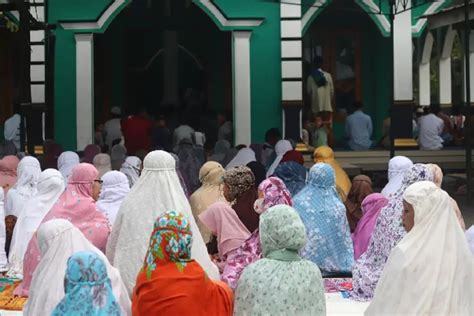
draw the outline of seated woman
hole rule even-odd
[[[211,232],[217,239],[218,259],[217,261],[221,271],[222,270],[227,260],[231,258],[235,255],[235,250],[239,248],[244,241],[250,236],[250,233],[240,220],[233,209],[226,202],[216,202],[209,207],[206,211],[199,215],[200,220]]]
[[[124,284],[117,269],[113,268],[109,263],[104,254],[87,240],[80,230],[68,221],[63,219],[55,219],[42,224],[38,230],[37,237],[41,252],[41,260],[35,272],[31,283],[31,287],[27,304],[24,309],[24,315],[51,315],[51,313],[64,297],[65,275],[69,257],[75,253],[81,251],[90,251],[96,254],[105,264],[108,276],[110,277],[113,293],[118,302],[122,315],[129,315],[131,308],[131,302]],[[85,303],[83,297],[76,302],[83,304]]]
[[[365,197],[373,192],[371,179],[367,176],[363,175],[359,175],[353,178],[351,189],[349,193],[348,197],[344,204],[345,204],[347,212],[346,213],[350,227],[352,233],[354,231],[357,225],[362,216],[361,204]]]
[[[64,281],[65,288],[64,289],[65,294],[63,298],[52,312],[50,316],[85,315],[96,315],[119,316],[123,315],[121,308],[112,290],[111,280],[109,278],[106,265],[101,257],[96,253],[92,251],[82,251],[74,253],[68,260]]]
[[[319,269],[314,263],[302,259],[298,254],[306,241],[306,234],[305,227],[295,210],[288,205],[277,205],[267,210],[262,216],[260,228],[260,235],[262,246],[263,258],[247,267],[241,275],[235,295],[235,304],[234,315],[326,315],[325,301],[322,278]]]
[[[333,169],[335,173],[336,183],[336,189],[342,201],[345,202],[350,191],[351,187],[351,182],[347,174],[335,159],[333,150],[329,147],[325,146],[321,146],[314,151],[314,163],[325,163],[330,165]]]
[[[236,249],[233,256],[227,258],[222,275],[222,280],[224,281],[233,289],[237,288],[237,283],[243,270],[250,264],[261,258],[262,254],[259,231],[258,227],[245,242],[240,247]],[[292,206],[293,204],[291,196],[282,180],[275,177],[270,177],[262,182],[258,188],[259,198],[255,203],[254,208],[255,212],[261,214],[271,207],[278,205],[287,205]]]
[[[324,275],[342,274],[350,273],[354,259],[353,244],[351,239],[349,226],[346,215],[346,209],[337,194],[335,187],[335,175],[334,171],[330,165],[323,163],[318,163],[311,168],[306,186],[299,194],[294,197],[294,206],[306,227],[308,237],[308,241],[303,249],[301,253],[302,257],[316,263],[319,267]]]
[[[233,293],[225,283],[211,280],[200,265],[195,260],[191,259],[191,252],[193,237],[189,221],[186,217],[175,211],[169,211],[159,216],[154,225],[149,244],[149,248],[144,261],[143,267],[138,275],[132,298],[132,310],[134,316],[147,315],[232,315],[233,305]]]
[[[105,215],[111,226],[113,226],[114,223],[122,203],[130,191],[129,182],[125,174],[121,172],[113,170],[106,173],[101,177],[102,184],[100,194],[96,204],[98,210]]]
[[[469,250],[467,242],[456,217],[451,199],[448,194],[429,181],[422,181],[414,184],[407,188],[403,196],[404,201],[403,224],[408,233],[392,251],[388,260],[376,289],[374,297],[365,314],[370,315],[472,315],[474,308],[474,260]]]
[[[306,183],[307,173],[307,169],[302,165],[296,162],[291,161],[281,163],[275,170],[274,176],[280,178],[285,184],[292,196],[295,196],[305,187]]]
[[[379,215],[382,208],[388,204],[388,199],[383,195],[379,193],[374,193],[369,195],[363,200],[361,205],[362,213],[362,218],[358,223],[356,228],[354,232],[351,236],[353,241],[354,247],[354,255],[355,261],[366,251]]]

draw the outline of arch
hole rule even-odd
[[[368,13],[370,17],[374,22],[379,29],[383,36],[390,36],[390,22],[386,16],[382,14],[378,14],[380,11],[380,7],[372,0],[355,0],[355,3],[359,5],[363,11]],[[312,23],[316,18],[325,8],[331,4],[332,0],[315,0],[310,7],[305,13],[302,18],[302,35],[304,35],[309,28]]]

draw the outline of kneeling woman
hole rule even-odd
[[[407,188],[403,196],[404,200],[403,224],[408,233],[392,251],[383,272],[376,289],[373,301],[366,311],[367,315],[471,315],[474,310],[474,260],[469,250],[467,242],[453,209],[453,204],[448,194],[439,188],[432,181],[422,181],[414,184]]]
[[[189,221],[185,216],[175,211],[169,211],[159,216],[154,225],[154,229],[150,238],[149,247],[142,270],[138,275],[136,285],[133,292],[132,307],[133,316],[151,315],[231,315],[233,306],[233,293],[225,283],[218,281],[212,281],[197,262],[191,258],[191,251],[193,238]]]

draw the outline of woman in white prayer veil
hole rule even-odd
[[[128,179],[130,188],[132,188],[134,184],[138,181],[142,167],[142,162],[139,157],[133,156],[128,156],[122,166],[120,170],[120,171],[126,175]]]
[[[71,151],[67,151],[62,153],[61,154],[58,158],[57,166],[59,171],[62,175],[64,180],[65,185],[67,185],[67,182],[69,177],[72,172],[73,168],[80,163],[80,159],[77,153]]]
[[[117,171],[109,171],[101,177],[102,182],[103,180],[100,193],[99,198],[96,204],[97,208],[100,212],[104,213],[112,226],[115,221],[118,212],[122,203],[127,195],[130,191],[129,181],[124,173]]]
[[[117,301],[120,306],[123,315],[131,315],[131,301],[124,284],[118,271],[112,267],[103,253],[85,238],[81,231],[68,221],[63,219],[54,219],[42,224],[39,228],[38,233],[38,241],[41,254],[41,260],[34,273],[29,293],[28,301],[23,311],[25,316],[50,315],[57,305],[63,299],[65,291],[64,286],[64,282],[67,264],[69,257],[75,253],[81,251],[93,251],[103,260],[106,266],[107,273],[111,280],[112,290]]]
[[[41,168],[39,162],[35,157],[23,157],[18,165],[17,170],[17,183],[9,190],[6,198],[5,211],[5,216],[12,215],[18,217],[21,213],[26,202],[36,194],[37,188],[36,188],[38,179],[41,173]]]
[[[37,230],[43,219],[63,192],[65,187],[63,178],[60,172],[54,169],[47,169],[41,173],[38,181],[37,192],[30,200],[26,202],[23,211],[18,218],[14,230],[9,255],[9,268],[8,275],[22,278],[23,270],[23,258],[29,243],[32,237]]]
[[[290,141],[286,140],[281,140],[276,143],[275,148],[276,157],[275,159],[269,168],[266,175],[268,177],[272,176],[276,168],[277,168],[281,161],[284,155],[289,151],[293,150],[293,147]]]
[[[396,156],[389,161],[388,178],[388,183],[381,192],[385,197],[389,198],[396,192],[400,189],[406,171],[413,166],[413,162],[409,159],[403,156]]]
[[[169,153],[162,151],[153,151],[144,158],[144,167],[140,178],[123,202],[116,219],[107,246],[107,256],[111,262],[120,272],[130,294],[131,294],[136,281],[136,277],[142,266],[149,244],[149,232],[152,231],[155,220],[160,214],[172,210],[179,212],[187,216],[190,222],[193,235],[192,258],[198,262],[212,279],[219,279],[218,269],[211,261],[205,244],[192,214],[191,208],[179,181],[176,171],[176,163],[174,159]]]
[[[392,251],[376,289],[374,298],[364,315],[473,315],[474,307],[474,259],[470,253],[466,239],[455,214],[450,196],[432,182],[423,181],[414,184],[407,188],[404,194],[404,203],[403,224],[408,233]]]
[[[255,152],[251,149],[246,147],[239,150],[239,151],[235,157],[229,162],[225,168],[227,170],[228,170],[234,167],[241,166],[246,166],[247,164],[256,160]]]

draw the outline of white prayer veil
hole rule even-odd
[[[67,186],[67,182],[69,177],[72,172],[73,168],[80,163],[80,159],[77,153],[71,151],[67,151],[62,153],[61,154],[58,158],[57,165],[59,171],[62,175],[64,179],[64,182]]]
[[[388,182],[384,188],[381,193],[386,197],[390,199],[391,195],[398,191],[400,188],[406,171],[413,166],[413,162],[406,157],[402,156],[396,156],[389,161],[388,178]]]
[[[228,170],[234,167],[241,166],[246,166],[247,164],[256,160],[255,152],[251,149],[246,147],[239,150],[239,151],[235,157],[228,163],[225,169]]]
[[[100,193],[99,198],[96,204],[98,210],[106,215],[111,225],[115,222],[116,217],[122,203],[125,198],[130,191],[129,182],[126,176],[122,172],[116,171],[110,171],[102,176],[101,180],[103,181]]]
[[[289,151],[293,150],[293,147],[290,141],[286,140],[281,140],[276,143],[275,148],[276,157],[275,159],[269,168],[266,175],[268,177],[272,176],[275,170],[278,166],[283,158],[284,155]]]
[[[137,182],[140,176],[141,166],[142,166],[142,162],[139,157],[133,156],[128,156],[122,166],[120,170],[120,171],[126,175],[129,181],[129,183],[130,189]]]

